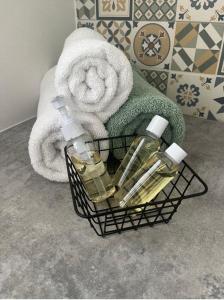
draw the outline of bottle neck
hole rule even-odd
[[[87,134],[83,134],[71,140],[71,142],[73,146],[75,152],[80,158],[81,159],[87,161],[91,160],[91,153],[93,150],[93,145],[91,137]]]
[[[146,130],[146,135],[155,140],[159,139],[156,135],[151,132]]]
[[[177,163],[168,153],[164,152],[164,156],[170,161],[170,163],[174,165],[178,165],[178,161]]]
[[[58,109],[58,110],[60,114],[61,119],[63,124],[69,124],[67,123],[71,122],[69,114],[65,106],[61,107]]]

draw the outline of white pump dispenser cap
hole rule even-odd
[[[64,98],[60,96],[58,96],[51,101],[51,102],[54,108],[58,110],[61,116],[61,131],[66,141],[68,141],[76,138],[84,134],[86,134],[86,132],[79,121],[77,120],[75,120],[71,117],[69,115],[65,105]]]
[[[171,146],[168,147],[165,152],[169,158],[170,159],[176,164],[180,164],[180,163],[187,155],[187,153],[178,145],[176,143],[172,143]]]
[[[165,130],[169,123],[167,120],[162,117],[158,115],[155,115],[152,119],[148,126],[147,126],[146,130],[154,135],[158,138],[160,138]]]

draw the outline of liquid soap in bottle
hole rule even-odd
[[[113,179],[113,183],[120,189],[134,174],[137,170],[141,168],[144,163],[155,153],[160,150],[160,138],[168,125],[168,121],[159,115],[155,115],[147,127],[145,136],[135,138],[116,172]]]
[[[177,174],[179,165],[183,159],[187,156],[187,153],[179,146],[174,142],[171,146],[169,146],[165,152],[157,152],[149,161],[145,163],[139,171],[130,179],[126,183],[114,196],[116,200],[118,200],[121,207],[133,206],[147,203],[154,199],[157,195]]]
[[[61,131],[65,139],[68,143],[70,147],[68,147],[68,154],[82,180],[88,194],[92,202],[100,202],[112,196],[116,191],[111,178],[107,171],[105,166],[103,162],[100,157],[99,153],[94,149],[94,144],[91,137],[84,129],[79,121],[70,116],[68,111],[65,105],[63,97],[56,97],[52,102],[53,106],[60,112],[62,126]]]

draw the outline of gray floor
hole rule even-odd
[[[169,225],[160,225],[153,228],[145,228],[136,232],[129,232],[104,239],[97,237],[85,220],[80,219],[74,214],[68,185],[51,183],[37,175],[31,168],[27,151],[27,142],[33,122],[32,120],[0,134],[0,298],[9,298],[127,298],[224,298],[224,183],[223,179],[224,167],[223,153],[224,149],[224,124],[190,118],[187,118],[187,136],[185,144],[190,154],[188,160],[202,176],[209,186],[209,191],[206,196],[185,201]]]

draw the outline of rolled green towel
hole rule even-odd
[[[106,125],[110,137],[115,136],[135,134],[136,133],[142,135],[145,133],[145,129],[154,115],[160,115],[169,121],[169,125],[164,133],[163,137],[169,143],[175,142],[179,144],[183,142],[185,131],[185,123],[181,109],[176,104],[147,82],[144,77],[137,68],[133,65],[133,80],[134,78],[133,88],[126,103],[110,118]],[[116,157],[120,156],[116,150]]]

